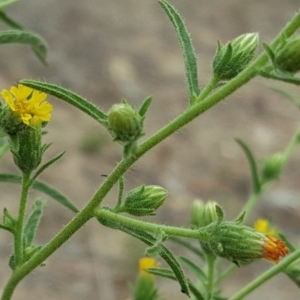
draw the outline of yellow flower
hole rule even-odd
[[[29,126],[35,126],[39,125],[43,122],[48,122],[51,118],[52,105],[47,102],[46,99],[47,95],[45,93],[37,91],[22,85],[18,85],[18,87],[12,86],[10,91],[4,89],[1,93],[4,100],[8,105],[13,113],[25,124]]]
[[[144,269],[155,267],[157,264],[155,258],[148,257],[144,257],[139,260],[139,274],[142,275],[146,276],[150,276],[152,277],[153,275],[144,270]]]
[[[276,230],[272,229],[270,229],[270,225],[268,221],[264,219],[258,219],[254,224],[254,228],[259,231],[264,233],[270,236],[276,236],[277,234]]]

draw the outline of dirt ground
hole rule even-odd
[[[48,67],[41,66],[28,47],[20,45],[5,45],[0,47],[0,88],[8,88],[22,78],[38,79],[61,85],[84,96],[106,111],[123,98],[138,107],[146,96],[153,95],[153,102],[145,124],[146,138],[180,113],[188,105],[182,59],[175,33],[168,19],[155,0],[109,0],[64,1],[54,0],[26,0],[11,6],[7,11],[15,20],[44,37],[49,46]],[[273,153],[284,149],[298,125],[299,115],[297,108],[282,96],[272,91],[270,87],[283,87],[299,96],[299,90],[290,86],[260,79],[256,79],[144,156],[126,176],[126,190],[142,184],[155,184],[164,186],[169,192],[168,199],[154,219],[161,223],[182,226],[188,226],[191,205],[194,199],[215,200],[225,209],[227,219],[234,218],[242,208],[251,191],[250,174],[246,159],[233,138],[241,138],[252,148],[259,160]],[[126,235],[100,226],[97,222],[91,221],[49,259],[45,267],[38,269],[20,284],[14,296],[14,300],[80,300],[84,299],[123,300],[129,298],[128,285],[135,280],[138,258],[143,255],[144,246]],[[47,127],[46,141],[54,143],[47,152],[48,158],[66,149],[66,156],[43,174],[42,179],[57,188],[82,208],[103,180],[102,174],[109,174],[121,157],[121,147],[110,139],[109,135],[91,119],[59,100],[49,98],[54,107],[53,118]],[[181,12],[192,36],[198,59],[200,85],[204,86],[211,74],[211,63],[218,39],[225,42],[245,32],[259,32],[261,42],[269,42],[299,8],[299,0],[255,0],[249,1],[229,0],[195,1],[173,0],[172,4]],[[271,218],[295,243],[299,243],[300,217],[300,154],[298,150],[291,160],[282,176],[263,197],[251,218],[249,225],[258,217]],[[47,207],[37,239],[43,245],[72,218],[73,214],[50,199],[33,192],[30,196],[47,198]],[[251,300],[259,299],[298,300],[300,295],[299,289],[283,275],[279,275],[244,299]],[[271,266],[268,262],[260,261],[237,271],[223,286],[225,296],[229,296]],[[10,273],[7,262],[12,250],[12,239],[6,232],[0,232],[0,286],[3,287]],[[1,212],[4,207],[16,213],[19,190],[16,186],[1,184]],[[181,293],[177,284],[166,279],[158,279],[162,294],[169,300],[187,299]],[[2,172],[16,172],[9,154],[1,163]],[[108,196],[106,204],[113,204],[116,200],[116,188]],[[176,246],[176,253],[181,256],[182,250]]]

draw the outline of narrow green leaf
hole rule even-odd
[[[261,186],[258,174],[257,169],[256,163],[253,155],[250,149],[243,141],[239,139],[235,139],[238,144],[239,144],[246,156],[250,167],[252,179],[253,190],[255,194],[259,193]]]
[[[285,90],[280,88],[275,87],[271,87],[271,89],[284,96],[292,102],[298,107],[299,110],[300,108],[300,98],[294,96],[289,93]]]
[[[23,30],[24,28],[19,24],[13,20],[9,17],[2,11],[0,11],[0,20],[9,26],[14,29],[18,29]],[[13,1],[17,1],[19,0],[15,0]],[[0,8],[1,10],[1,6]]]
[[[32,176],[31,182],[34,182],[39,175],[50,166],[55,162],[59,160],[65,153],[65,151],[63,151],[51,159],[43,165],[38,169],[33,177]]]
[[[64,206],[69,209],[76,213],[80,210],[66,197],[54,188],[51,186],[42,181],[37,180],[33,183],[32,188],[33,188],[44,193]],[[10,174],[0,174],[0,182],[5,182],[12,183],[21,184],[22,180],[22,177],[18,175]]]
[[[34,33],[28,31],[15,29],[11,29],[11,30],[0,31],[0,44],[15,43],[26,44],[31,46],[33,51],[36,55],[41,61],[42,63],[46,64],[47,49],[46,42],[38,35]]]
[[[171,21],[175,29],[179,39],[181,46],[184,60],[186,76],[188,88],[188,93],[191,104],[195,98],[199,95],[200,91],[198,84],[198,80],[197,63],[191,39],[189,34],[186,29],[184,22],[179,14],[173,6],[169,4],[166,0],[159,0],[159,3],[166,13]]]
[[[144,117],[146,114],[150,106],[152,101],[152,97],[147,97],[143,102],[138,112],[141,117]]]
[[[127,226],[126,226],[115,221],[108,220],[98,217],[98,221],[102,224],[106,226],[111,228],[120,230],[140,240],[149,246],[154,246],[152,245],[158,244],[156,238],[150,233],[143,230]],[[174,273],[181,287],[182,292],[189,296],[189,291],[188,286],[187,279],[178,261],[173,254],[167,247],[162,244],[159,244],[159,254],[166,262],[170,267]]]
[[[187,266],[188,266],[191,271],[197,276],[197,278],[203,282],[205,282],[207,280],[207,276],[205,274],[199,266],[189,259],[183,256],[179,256],[180,260]]]
[[[91,102],[75,93],[63,88],[53,84],[37,81],[24,79],[19,81],[20,83],[33,89],[41,91],[65,101],[70,104],[79,109],[90,116],[101,124],[106,128],[108,128],[107,121],[107,115],[103,112],[95,105],[91,103]]]
[[[0,3],[0,9],[2,10],[3,8],[12,4],[19,1],[20,0],[1,0]]]
[[[34,202],[32,211],[25,225],[24,230],[24,237],[25,247],[31,246],[33,242],[34,238],[42,217],[44,208],[45,206],[45,202],[39,199],[38,199]]]

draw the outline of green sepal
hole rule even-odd
[[[47,51],[47,47],[46,43],[43,38],[42,38],[38,35],[29,31],[22,30],[16,29],[9,29],[11,30],[0,31],[0,44],[17,43],[30,45],[31,46],[33,51],[41,62],[44,64],[46,64]]]
[[[190,100],[191,105],[198,95],[199,95],[200,91],[198,84],[198,78],[197,63],[195,54],[191,39],[183,20],[180,15],[174,7],[165,0],[159,0],[159,3],[166,13],[171,21],[175,29],[178,36],[181,47],[184,60],[186,77],[189,98]]]
[[[218,224],[219,224],[223,221],[224,217],[224,213],[222,209],[219,205],[216,204],[215,207],[216,213],[218,218],[217,223]]]
[[[242,224],[244,220],[246,213],[246,211],[244,211],[233,221],[237,224]]]
[[[275,58],[275,54],[271,47],[267,44],[266,43],[262,43],[264,49],[267,54],[272,62],[273,63]]]
[[[121,224],[115,221],[112,221],[98,217],[98,221],[105,226],[115,229],[120,230],[140,240],[149,246],[154,246],[157,242],[155,236],[146,231]],[[167,247],[160,243],[159,248],[159,255],[163,258],[173,271],[181,287],[181,291],[189,297],[189,291],[188,286],[187,279],[178,261],[173,254]]]
[[[29,217],[28,218],[24,228],[24,243],[25,247],[30,247],[33,243],[34,238],[42,217],[45,205],[45,202],[39,199],[38,199],[34,202],[32,211]]]
[[[54,84],[46,83],[44,82],[25,79],[19,81],[19,83],[29,87],[36,90],[43,92],[56,97],[72,105],[85,113],[94,119],[101,124],[106,128],[108,128],[107,119],[107,115],[103,112],[95,105],[86,99],[71,91],[63,88]]]
[[[252,184],[253,192],[256,194],[260,193],[261,185],[258,173],[257,168],[256,162],[252,153],[249,147],[240,139],[235,139],[245,154],[249,164],[251,173],[252,180]]]
[[[139,115],[144,118],[145,117],[148,110],[152,102],[152,97],[147,97],[143,102],[141,106],[138,111]]]
[[[44,182],[39,180],[35,180],[32,186],[33,189],[40,191],[47,195],[59,203],[72,211],[76,213],[80,211],[79,210],[74,203],[57,190],[51,186]],[[4,182],[20,184],[22,183],[22,178],[20,175],[10,174],[0,174],[0,182]]]

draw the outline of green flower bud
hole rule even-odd
[[[42,137],[41,126],[33,127],[26,126],[26,128],[20,131],[16,135],[11,135],[9,140],[12,154],[13,154],[14,161],[17,166],[22,172],[27,173],[31,173],[35,169],[36,169],[41,162],[42,156],[48,145],[42,146],[41,141]]]
[[[193,204],[192,211],[191,221],[191,225],[193,228],[197,228],[205,226],[209,224],[218,220],[218,216],[216,211],[216,207],[217,203],[213,201],[209,201],[206,203],[200,200],[195,200]]]
[[[262,176],[264,181],[268,181],[276,179],[278,179],[279,176],[281,172],[283,166],[285,162],[285,158],[284,154],[280,153],[276,153],[265,160],[263,164],[262,171]]]
[[[125,101],[122,103],[113,105],[111,109],[109,110],[108,115],[108,123],[111,130],[113,134],[115,139],[122,142],[131,143],[135,141],[142,135],[143,123],[143,119],[135,109]]]
[[[245,264],[247,264],[257,259],[264,258],[272,262],[277,263],[279,259],[289,253],[289,250],[283,241],[274,237],[258,231],[256,229],[243,225],[238,224],[235,222],[226,221],[219,223],[216,222],[200,229],[207,234],[208,240],[200,243],[207,249],[217,256],[222,257],[234,263],[239,266]]]
[[[157,208],[161,206],[165,200],[167,196],[167,191],[163,188],[159,186],[151,185],[146,186],[141,186],[134,189],[129,192],[125,199],[122,209],[123,212],[126,212],[132,215],[138,216],[153,215]]]
[[[282,46],[277,50],[279,51],[275,51],[274,65],[279,69],[282,71],[294,73],[300,71],[300,36],[296,36],[296,37],[286,40]]]
[[[231,42],[224,45],[221,44],[221,42],[218,42],[218,48],[213,61],[213,68],[214,76],[222,80],[229,80],[239,74],[242,70],[246,68],[254,56],[258,46],[258,33],[247,33],[249,34],[244,34],[236,38]]]

